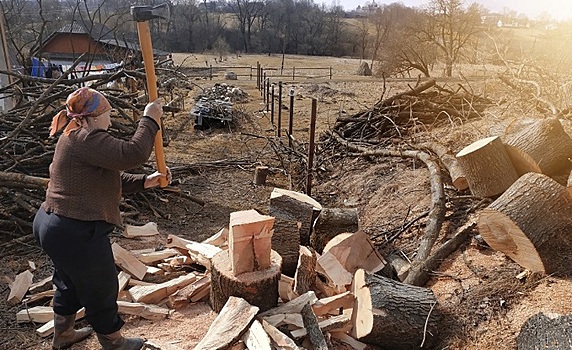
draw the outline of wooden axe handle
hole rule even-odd
[[[155,72],[153,52],[149,27],[147,21],[140,22],[137,22],[137,26],[140,45],[145,68],[147,87],[149,98],[149,102],[155,101],[158,97],[157,84],[157,80]],[[157,169],[160,173],[167,174],[167,171],[163,146],[163,139],[161,125],[159,125],[159,130],[156,135],[154,142],[155,154],[157,166]],[[160,178],[160,187],[164,187],[167,186],[168,182],[166,178]]]

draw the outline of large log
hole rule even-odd
[[[348,232],[352,233],[358,231],[359,220],[357,208],[323,208],[317,218],[310,237],[310,244],[317,252],[321,253],[326,245],[332,238],[341,233]]]
[[[436,307],[437,301],[433,293],[430,289],[404,284],[387,278],[367,273],[362,269],[355,272],[352,289],[355,299],[352,317],[352,336],[361,341],[385,349],[397,350],[402,349],[429,348],[435,345],[438,339],[440,315]]]
[[[537,272],[569,274],[572,270],[572,241],[572,197],[566,188],[547,176],[536,173],[527,173],[520,178],[502,195],[480,213],[477,223],[481,237],[494,249],[504,253],[516,262],[529,270]]]
[[[211,307],[218,313],[231,296],[240,297],[244,299],[253,305],[258,307],[261,311],[265,311],[277,306],[278,300],[278,284],[281,274],[281,266],[282,260],[279,254],[275,251],[271,251],[271,263],[269,269],[246,272],[236,276],[232,273],[231,260],[228,251],[222,251],[212,258],[212,270],[210,300]]]
[[[569,160],[572,154],[572,139],[564,130],[560,121],[556,118],[547,118],[533,121],[521,126],[512,125],[508,127],[504,138],[507,145],[515,147],[527,154],[535,161],[543,173],[550,176],[558,174],[562,172],[569,172],[572,167],[572,163]]]
[[[545,314],[541,312],[532,316],[524,323],[516,340],[518,350],[535,350],[540,349],[567,350],[572,347],[572,315]]]
[[[459,163],[464,172],[472,194],[479,197],[493,197],[501,194],[518,179],[518,175],[505,147],[498,136],[494,136],[479,140],[462,149],[456,156]]]

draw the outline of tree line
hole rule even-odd
[[[443,75],[451,77],[455,64],[493,61],[500,51],[507,50],[514,44],[502,36],[495,25],[487,25],[483,20],[489,10],[475,3],[466,4],[463,0],[429,0],[421,8],[411,8],[399,3],[376,5],[374,1],[356,11],[346,12],[341,6],[317,4],[312,0],[201,0],[168,0],[171,16],[169,21],[150,21],[154,47],[173,52],[211,52],[221,55],[248,53],[315,55],[328,56],[350,56],[369,61],[376,75],[385,76],[410,74],[414,71],[429,76],[435,64],[440,62],[444,67]],[[6,22],[6,29],[11,45],[22,60],[40,54],[41,44],[52,32],[74,20],[105,24],[119,40],[137,42],[135,26],[129,11],[132,5],[153,5],[159,2],[134,0],[1,0]]]

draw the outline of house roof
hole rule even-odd
[[[117,46],[122,48],[136,51],[140,51],[140,45],[129,41],[125,39],[118,39],[112,29],[103,24],[80,21],[74,21],[71,23],[66,25],[55,31],[45,40],[41,46],[42,48],[51,40],[56,36],[62,34],[87,34],[95,41],[105,45]],[[170,53],[162,50],[154,49],[154,55],[164,56]]]

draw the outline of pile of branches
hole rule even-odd
[[[348,117],[342,117],[338,118],[333,130],[348,141],[378,141],[384,139],[406,136],[412,128],[421,124],[425,126],[436,126],[442,122],[454,124],[478,117],[483,110],[492,103],[488,99],[476,96],[459,87],[459,91],[453,91],[436,85],[436,81],[432,79],[406,92],[378,101],[369,109]]]
[[[30,233],[34,214],[44,198],[50,164],[53,156],[57,137],[49,137],[49,129],[53,116],[64,108],[65,99],[72,92],[82,86],[90,86],[105,94],[113,108],[112,125],[109,130],[114,136],[127,139],[134,133],[137,125],[136,120],[141,113],[147,101],[147,97],[138,90],[125,85],[126,81],[137,82],[139,87],[144,86],[144,70],[128,70],[120,69],[115,72],[81,77],[72,79],[70,74],[78,63],[79,59],[60,78],[54,79],[35,77],[4,71],[0,73],[11,75],[13,83],[0,89],[5,99],[12,98],[14,108],[0,112],[0,236],[16,238]],[[166,97],[171,96],[171,102],[182,99],[178,96],[174,97],[172,91],[185,95],[190,86],[184,85],[182,89],[176,89],[177,81],[186,82],[182,74],[174,70],[159,69],[158,83],[160,87],[168,84],[168,93],[159,90],[160,96]],[[178,108],[166,100],[166,111],[176,111]],[[167,81],[171,84],[161,83]]]

